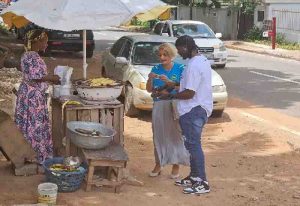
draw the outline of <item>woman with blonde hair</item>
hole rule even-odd
[[[152,93],[152,95],[154,102],[152,113],[152,125],[154,148],[155,162],[156,164],[154,168],[149,174],[150,177],[155,177],[160,175],[162,167],[169,164],[173,165],[171,174],[171,178],[175,179],[179,177],[179,165],[189,165],[189,153],[185,148],[184,143],[178,124],[178,120],[174,119],[172,103],[172,100],[163,100],[159,99],[159,95],[167,93],[178,93],[174,86],[179,84],[182,72],[183,72],[184,66],[173,61],[177,55],[177,51],[175,46],[169,43],[164,43],[159,46],[158,52],[159,58],[161,63],[153,67],[150,74],[147,83],[147,91]]]

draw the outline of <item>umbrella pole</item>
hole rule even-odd
[[[86,60],[86,30],[83,30],[83,78],[86,79],[87,77],[87,65],[88,67]]]

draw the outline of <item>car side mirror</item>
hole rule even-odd
[[[167,33],[162,33],[161,36],[164,36],[169,37],[169,34]]]
[[[222,33],[217,33],[215,34],[216,38],[222,38]]]
[[[116,57],[116,64],[120,64],[124,65],[129,63],[129,61],[124,57]]]

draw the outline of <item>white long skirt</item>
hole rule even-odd
[[[178,120],[174,120],[173,109],[172,105],[170,100],[163,100],[154,102],[152,114],[152,126],[154,147],[155,159],[156,163],[162,166],[169,164],[174,164],[189,165],[189,153],[185,148]]]

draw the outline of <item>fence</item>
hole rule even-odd
[[[213,9],[201,8],[193,7],[192,12],[192,20],[201,21],[207,24],[211,27],[214,32],[219,32],[223,34],[223,38],[226,39],[232,39],[236,38],[237,34],[237,12],[233,12],[229,9],[227,8]],[[176,16],[178,20],[189,20],[190,18],[190,8],[186,6],[178,6],[177,11],[177,16]]]
[[[276,17],[277,24],[276,25],[278,32],[283,33],[288,40],[293,41],[298,41],[299,44],[300,40],[300,10],[293,10],[283,9],[279,10],[277,9],[272,9],[272,16],[275,17]]]
[[[277,28],[279,29],[292,31],[296,31],[300,32],[300,11],[279,10],[277,10],[273,9],[272,12],[272,16],[276,17],[277,21]]]

